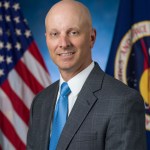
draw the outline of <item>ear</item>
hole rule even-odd
[[[45,33],[45,40],[48,47],[48,35],[46,31]]]
[[[47,39],[48,35],[47,30],[45,33],[45,36]]]
[[[91,48],[93,48],[96,38],[96,29],[92,28],[91,30],[91,34],[90,43]]]

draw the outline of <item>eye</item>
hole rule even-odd
[[[80,33],[77,31],[70,31],[69,34],[71,36],[76,36]]]
[[[50,35],[52,37],[57,37],[58,36],[58,32],[51,32]]]

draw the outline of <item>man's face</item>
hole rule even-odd
[[[95,32],[87,25],[85,20],[84,19],[78,12],[72,11],[71,10],[68,14],[68,10],[66,11],[60,12],[58,11],[53,13],[48,16],[46,23],[46,40],[50,55],[55,64],[57,65],[61,73],[65,72],[68,73],[72,73],[72,77],[85,68],[90,64],[92,60],[91,55],[91,49],[93,46],[95,39]]]

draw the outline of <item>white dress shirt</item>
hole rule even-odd
[[[87,78],[94,67],[94,62],[92,62],[88,67],[83,70],[75,76],[72,78],[67,82],[69,87],[70,87],[71,91],[71,92],[68,97],[68,117],[74,105],[80,91]],[[56,103],[57,103],[60,93],[60,87],[63,82],[65,82],[60,74],[60,80],[59,89],[57,97],[57,99]]]

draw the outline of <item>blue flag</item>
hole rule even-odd
[[[146,122],[146,128],[147,138],[148,150],[150,150],[150,7],[150,0],[120,0],[120,5],[119,7],[117,20],[113,39],[110,53],[106,69],[106,72],[111,75],[120,80],[129,86],[139,91],[143,97],[143,98],[145,102]]]

